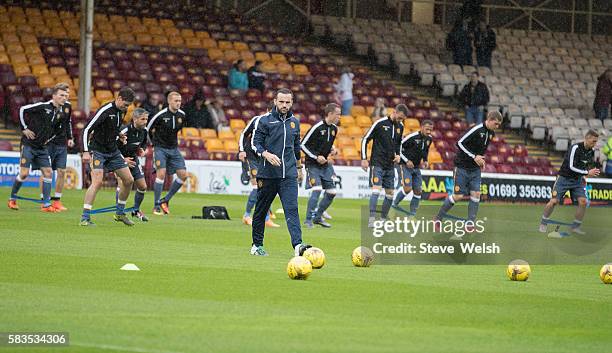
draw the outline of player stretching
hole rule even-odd
[[[156,215],[169,214],[169,201],[182,186],[188,176],[184,159],[178,148],[178,142],[177,135],[180,130],[187,125],[185,113],[180,109],[181,105],[181,95],[176,92],[170,92],[167,97],[168,107],[161,110],[151,118],[147,126],[147,129],[150,135],[154,149],[154,157],[156,173],[156,177],[154,187],[154,206],[153,213]],[[176,173],[176,177],[171,185],[167,194],[161,199],[161,195],[166,175],[172,175]]]
[[[458,140],[457,145],[459,149],[454,161],[455,167],[453,175],[454,179],[454,192],[449,192],[449,196],[445,200],[434,220],[442,220],[457,201],[463,200],[463,195],[469,196],[468,213],[468,220],[475,221],[477,215],[480,199],[481,170],[485,167],[484,155],[491,140],[495,135],[494,131],[500,127],[502,120],[501,114],[497,111],[492,111],[487,114],[486,121],[473,127]]]
[[[120,151],[124,157],[125,161],[128,165],[136,187],[136,191],[134,197],[134,209],[131,214],[133,218],[136,218],[143,222],[147,222],[148,218],[140,211],[140,207],[143,200],[147,187],[144,175],[138,157],[144,155],[144,149],[146,148],[147,138],[146,126],[148,118],[148,112],[142,108],[137,108],[133,111],[131,123],[122,127],[120,133],[126,136],[126,142],[125,144],[120,141],[116,142]]]
[[[68,98],[68,84],[60,83],[54,86],[52,93],[52,99],[47,102],[43,102],[22,106],[19,113],[22,129],[20,165],[20,170],[14,182],[8,204],[9,208],[15,210],[19,209],[16,201],[18,192],[28,175],[31,166],[32,170],[41,169],[43,180],[43,203],[41,209],[44,212],[58,212],[59,210],[52,206],[50,198],[52,178],[52,174],[51,163],[47,148],[47,145],[62,118],[62,109]]]
[[[369,183],[372,189],[369,204],[370,214],[367,226],[372,227],[376,217],[376,208],[381,188],[385,188],[385,198],[383,202],[381,213],[381,218],[386,219],[388,215],[393,199],[395,179],[395,172],[394,165],[400,163],[400,151],[403,132],[403,121],[409,113],[407,106],[403,104],[398,104],[391,115],[380,119],[375,122],[366,133],[362,140],[361,147],[361,166],[364,171],[368,171],[368,167],[370,167],[370,172]],[[374,141],[369,163],[367,157],[367,146],[370,140]]]
[[[60,211],[67,211],[61,202],[62,191],[64,187],[67,158],[67,146],[71,148],[74,146],[74,142],[72,130],[72,122],[71,118],[72,108],[70,103],[67,99],[65,103],[61,109],[62,111],[59,117],[57,125],[53,136],[47,145],[47,149],[51,160],[51,165],[52,171],[56,172],[56,181],[55,194],[51,198],[53,207]],[[69,95],[69,88],[67,84],[61,84]],[[41,186],[44,184],[42,175],[40,181]]]
[[[585,177],[595,177],[600,174],[600,170],[593,167],[594,151],[593,149],[597,142],[599,135],[595,130],[589,130],[586,134],[583,142],[577,143],[571,146],[566,153],[557,178],[553,187],[552,197],[545,207],[542,216],[539,231],[544,233],[547,232],[546,222],[549,218],[558,203],[562,203],[565,194],[568,190],[572,198],[577,199],[578,203],[574,220],[571,226],[571,231],[577,234],[586,234],[580,227],[585,214],[587,204],[586,191],[586,182]]]
[[[310,245],[303,244],[298,209],[298,178],[300,182],[303,176],[300,163],[300,130],[299,121],[290,110],[293,103],[293,93],[289,90],[284,88],[277,91],[274,101],[275,105],[271,112],[264,115],[256,120],[252,140],[252,146],[255,153],[263,159],[257,177],[258,191],[252,227],[252,246],[250,251],[251,255],[262,256],[268,255],[263,246],[266,215],[276,195],[280,196],[295,256],[301,255]]]
[[[252,148],[251,143],[252,135],[256,120],[261,116],[254,116],[249,122],[241,134],[239,140],[239,154],[238,156],[242,164],[249,176],[252,189],[247,200],[245,213],[242,219],[243,223],[250,226],[252,222],[251,212],[257,200],[257,183],[256,179],[261,162],[261,158],[256,155]],[[270,218],[270,211],[266,217],[265,226],[276,228],[281,226],[272,221]]]
[[[330,103],[325,106],[325,118],[310,128],[306,134],[302,142],[301,147],[306,155],[305,160],[307,174],[305,187],[312,190],[308,203],[304,225],[308,228],[312,228],[314,223],[326,228],[332,226],[322,218],[322,215],[331,204],[336,194],[335,184],[332,179],[334,172],[333,165],[327,160],[335,151],[333,144],[338,131],[337,124],[340,118],[341,111],[340,106],[334,103]],[[324,190],[325,194],[321,201],[319,202],[320,193]]]
[[[403,139],[400,154],[403,163],[399,167],[399,177],[403,187],[397,194],[394,201],[393,206],[399,208],[399,204],[412,190],[413,196],[410,205],[410,214],[415,215],[421,199],[422,189],[422,178],[420,168],[428,168],[428,158],[429,148],[432,142],[431,136],[433,129],[433,122],[430,120],[423,120],[420,131],[414,132],[408,135]]]
[[[80,223],[81,227],[94,225],[91,219],[91,211],[96,195],[102,184],[105,171],[112,171],[121,180],[119,196],[116,205],[115,221],[124,223],[129,226],[135,225],[125,214],[124,209],[134,181],[127,165],[117,146],[118,137],[125,141],[124,135],[120,135],[120,129],[123,117],[129,106],[133,102],[135,95],[133,90],[128,87],[122,87],[115,100],[102,106],[84,128],[82,138],[84,148],[82,158],[84,164],[91,162],[91,183],[85,195],[82,218]]]

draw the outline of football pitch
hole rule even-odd
[[[324,250],[328,263],[303,282],[288,279],[285,266],[293,254],[284,220],[279,216],[280,229],[267,229],[265,245],[270,257],[250,257],[250,228],[240,222],[246,197],[209,195],[178,194],[171,204],[171,216],[151,216],[152,192],[146,195],[143,208],[152,221],[129,228],[112,220],[112,214],[94,215],[97,227],[78,227],[84,191],[67,191],[62,198],[69,211],[58,214],[42,214],[34,203],[20,202],[21,210],[16,212],[0,206],[0,332],[70,332],[70,347],[0,347],[0,352],[132,352],[170,353],[213,352],[488,352],[609,352],[612,326],[612,286],[602,284],[597,275],[602,264],[560,265],[534,265],[528,282],[511,282],[505,275],[506,265],[375,265],[369,268],[356,268],[351,265],[351,251],[360,244],[360,208],[367,200],[336,200],[331,208],[333,229],[303,229],[305,241]],[[504,214],[506,235],[542,236],[536,230],[542,206],[481,204],[481,214]],[[226,205],[232,217],[232,221],[190,219],[192,215],[200,215],[202,205]],[[109,206],[114,202],[114,192],[106,190],[99,194],[95,207]],[[559,218],[572,219],[573,208],[565,207],[554,212]],[[119,271],[125,263],[135,263],[141,271]],[[588,209],[586,227],[590,212],[609,214],[609,209]],[[0,187],[0,195],[8,196],[11,190]],[[21,194],[31,196],[35,190],[25,188]],[[301,218],[307,201],[300,199]],[[281,207],[277,199],[273,208]]]

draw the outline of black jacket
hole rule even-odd
[[[125,144],[118,140],[117,145],[120,151],[124,157],[130,157],[135,158],[138,156],[137,153],[139,148],[145,149],[147,142],[147,133],[145,128],[139,129],[134,126],[132,123],[121,127],[120,133],[126,135],[127,139],[127,143]]]
[[[322,166],[317,161],[317,156],[324,156],[326,159],[330,153],[338,131],[337,126],[333,124],[329,125],[323,120],[322,120],[310,128],[302,141],[301,148],[305,155],[305,163],[307,167],[312,165],[317,166]]]
[[[268,179],[283,178],[297,178],[297,166],[301,158],[300,143],[300,130],[299,119],[295,117],[290,110],[286,116],[281,116],[275,107],[271,112],[261,116],[255,121],[255,125],[251,142],[254,151],[260,157],[265,150],[276,155],[281,161],[281,166],[274,166],[263,159],[258,172],[258,178]]]
[[[580,142],[572,145],[567,151],[559,171],[559,175],[573,179],[579,179],[588,174],[588,170],[594,167],[594,149],[585,149],[584,142]]]
[[[410,160],[414,165],[417,169],[422,161],[427,161],[428,157],[429,149],[433,139],[429,136],[422,135],[420,131],[412,133],[408,135],[403,139],[400,152],[400,156],[403,162],[406,163]]]
[[[486,106],[489,102],[489,91],[485,83],[479,81],[474,88],[470,83],[466,84],[460,94],[460,100],[464,106],[468,106],[472,107],[477,106]]]
[[[265,88],[264,81],[265,77],[265,73],[263,73],[259,71],[254,66],[250,68],[247,70],[249,88],[252,88],[260,90],[264,90]]]
[[[147,130],[151,137],[152,143],[154,147],[160,147],[170,149],[178,147],[178,141],[177,134],[183,127],[188,126],[186,119],[185,113],[180,109],[173,113],[166,107],[153,116],[147,124]]]
[[[82,139],[83,143],[83,151],[86,152],[93,150],[104,153],[110,153],[117,150],[117,141],[124,114],[124,112],[118,109],[113,101],[106,104],[99,108],[95,115],[89,120],[83,131]]]
[[[247,152],[247,159],[253,159],[260,158],[256,154],[252,147],[251,140],[252,142],[252,136],[256,123],[257,119],[261,118],[261,114],[260,116],[256,116],[252,118],[248,123],[245,128],[241,133],[239,140],[239,152]]]
[[[48,142],[56,145],[65,146],[68,140],[73,139],[72,126],[72,121],[71,117],[72,109],[71,103],[67,101],[61,109],[60,119],[57,121],[59,122],[55,127],[54,133],[55,137]]]
[[[489,27],[484,31],[477,30],[475,33],[474,42],[475,49],[479,52],[483,52],[490,53],[496,49],[496,35],[494,31]]]
[[[473,127],[459,139],[457,143],[458,151],[455,158],[455,166],[459,168],[471,170],[480,168],[473,159],[477,155],[485,156],[484,155],[491,140],[495,135],[494,131],[487,129],[484,124],[478,124]]]
[[[381,167],[386,169],[393,168],[395,155],[400,155],[401,143],[403,132],[403,123],[393,123],[389,117],[385,117],[376,121],[368,130],[362,140],[361,149],[361,160],[367,159],[367,146],[370,140],[374,140],[372,151],[370,158],[371,165]]]
[[[21,139],[21,143],[37,148],[42,148],[52,139],[60,128],[63,112],[63,107],[56,107],[52,104],[52,100],[47,102],[42,102],[21,106],[19,113],[20,121],[22,130],[28,129],[34,132],[36,136],[34,139],[29,139],[24,135]]]
[[[189,126],[199,128],[206,128],[213,129],[215,128],[209,111],[203,102],[199,110],[194,102],[189,102],[184,108],[184,110],[187,120]]]

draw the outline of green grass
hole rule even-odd
[[[290,281],[284,271],[291,254],[289,238],[281,218],[282,229],[266,230],[266,247],[272,256],[260,259],[249,255],[250,229],[240,222],[245,198],[229,196],[178,195],[171,205],[171,217],[151,217],[153,221],[130,228],[114,222],[110,214],[96,215],[97,228],[77,227],[84,192],[65,192],[64,202],[70,210],[60,214],[41,214],[33,203],[20,202],[22,209],[16,212],[0,207],[0,331],[70,331],[70,348],[0,348],[0,352],[239,352],[554,352],[609,352],[612,307],[611,286],[602,285],[598,277],[599,265],[535,265],[529,282],[510,282],[505,276],[505,265],[460,266],[375,266],[364,269],[351,266],[350,251],[360,243],[359,207],[368,201],[337,200],[332,207],[334,229],[303,230],[305,240],[325,250],[328,264],[305,281]],[[541,206],[481,205],[481,212],[504,212],[514,219],[507,232],[533,231]],[[234,218],[230,221],[191,220],[191,215],[199,215],[202,205],[225,204]],[[95,206],[110,205],[115,195],[107,190],[100,195]],[[137,263],[141,272],[119,271],[124,263]],[[152,193],[145,198],[146,211],[150,211]],[[3,188],[0,193],[8,196],[9,189]],[[300,200],[302,210],[306,200]]]

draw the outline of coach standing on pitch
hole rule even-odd
[[[252,148],[262,159],[257,179],[258,191],[252,227],[252,237],[253,243],[250,251],[251,255],[262,256],[268,255],[263,246],[265,223],[266,215],[276,195],[280,196],[289,232],[291,236],[291,243],[296,256],[301,255],[310,245],[302,244],[302,236],[298,211],[298,179],[302,180],[303,176],[300,163],[300,129],[299,120],[292,114],[293,94],[289,89],[280,89],[276,94],[272,111],[260,117],[256,122],[252,139]]]

